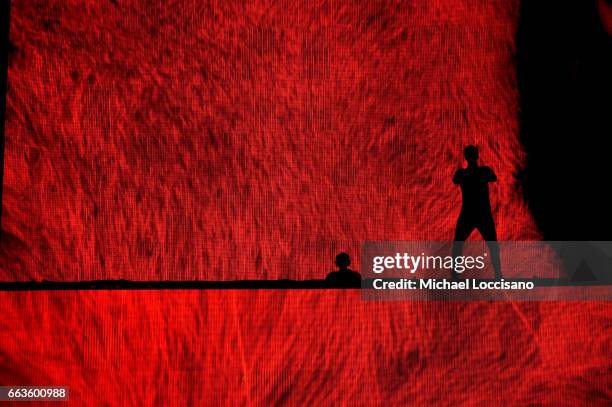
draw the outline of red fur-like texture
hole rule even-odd
[[[1,280],[85,280],[122,278],[138,280],[322,278],[339,250],[350,253],[358,269],[360,244],[366,240],[451,240],[460,204],[460,191],[451,181],[454,171],[463,164],[462,150],[469,142],[480,146],[482,161],[496,170],[500,181],[491,189],[500,240],[536,240],[540,236],[524,203],[515,174],[525,162],[518,136],[514,48],[519,2],[448,0],[432,2],[235,2],[47,1],[15,1],[12,8],[11,40],[17,50],[10,56],[3,225],[7,234]]]
[[[497,303],[493,304],[414,302],[361,302],[359,291],[226,291],[52,292],[0,293],[4,308],[0,326],[1,359],[0,382],[4,385],[70,385],[70,398],[75,404],[96,405],[406,405],[441,406],[468,405],[609,406],[612,395],[612,340],[609,334],[612,321],[609,305],[600,303]]]
[[[363,240],[451,240],[461,195],[451,181],[466,143],[478,144],[482,158],[500,176],[491,193],[501,240],[540,239],[514,176],[524,163],[518,132],[514,48],[519,2],[490,0],[370,1],[55,1],[13,0],[8,95],[0,276],[3,281],[42,279],[67,281],[122,278],[139,280],[321,278],[330,270],[335,253],[347,250],[359,269],[359,246]],[[299,291],[160,291],[0,292],[0,385],[66,385],[77,404],[146,405],[610,405],[612,312],[609,303],[467,303],[362,301],[358,291],[326,290]]]

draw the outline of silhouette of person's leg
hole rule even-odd
[[[464,242],[469,236],[475,228],[474,223],[469,220],[464,216],[460,215],[457,221],[455,232],[454,240],[452,248],[452,257],[455,258],[461,255],[463,247]],[[451,271],[451,275],[454,279],[458,279],[458,275],[454,269]]]
[[[483,238],[487,243],[491,256],[491,260],[495,270],[495,278],[499,280],[503,277],[501,269],[501,262],[500,257],[499,246],[497,241],[497,237],[495,225],[492,216],[489,216],[480,223],[477,228]]]

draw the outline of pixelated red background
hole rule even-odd
[[[516,175],[526,160],[519,139],[519,111],[514,57],[519,1],[454,0],[341,2],[337,1],[89,1],[12,1],[10,37],[15,48],[9,63],[0,279],[4,281],[47,280],[66,281],[104,279],[160,280],[309,279],[323,277],[332,267],[335,253],[347,250],[359,270],[359,247],[363,240],[451,240],[460,197],[450,180],[466,143],[479,145],[483,162],[495,169],[500,180],[491,191],[500,240],[528,240],[542,237],[526,208]],[[605,404],[611,402],[611,315],[608,303],[362,303],[358,291],[249,291],[4,292],[0,295],[3,312],[0,346],[0,384],[69,385],[72,399],[82,403],[143,404],[405,404]]]
[[[519,2],[461,1],[432,2],[369,2],[349,6],[341,2],[187,2],[14,2],[10,38],[17,50],[11,57],[7,101],[4,229],[14,238],[6,248],[15,261],[2,269],[2,280],[44,279],[65,280],[112,278],[138,279],[217,279],[318,278],[330,269],[335,254],[343,249],[351,254],[358,269],[360,243],[365,240],[451,240],[461,195],[450,179],[462,162],[462,148],[470,142],[481,146],[483,162],[494,168],[501,179],[492,192],[500,240],[539,238],[521,195],[515,175],[525,158],[518,140],[518,101],[513,60]]]

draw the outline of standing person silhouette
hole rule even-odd
[[[467,168],[458,169],[453,178],[453,183],[461,187],[462,197],[462,206],[456,227],[452,252],[454,258],[461,254],[464,242],[476,228],[488,245],[493,265],[495,269],[495,279],[502,278],[499,250],[495,225],[491,209],[488,182],[497,182],[497,176],[489,166],[478,166],[478,148],[469,144],[464,151],[464,156],[467,163]],[[457,274],[453,269],[452,276],[457,279]]]

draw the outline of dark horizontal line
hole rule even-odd
[[[50,281],[45,280],[41,281],[0,282],[0,291],[34,291],[79,290],[217,290],[235,289],[254,290],[283,289],[287,290],[316,289],[360,289],[361,285],[333,285],[323,280],[244,280],[222,281],[142,281],[120,280],[104,280],[69,282]],[[588,281],[573,281],[557,279],[504,279],[509,282],[525,282],[530,281],[539,287],[596,286],[612,286],[612,282]],[[363,287],[371,287],[373,279],[367,279],[362,281]],[[396,281],[400,279],[385,278],[386,281]],[[476,281],[493,281],[485,279],[479,279]]]
[[[0,282],[0,291],[57,290],[176,290],[185,289],[208,290],[241,289],[324,289],[333,288],[324,280],[306,280],[302,281],[290,280],[250,280],[216,281],[148,281],[114,280],[104,280],[69,282],[48,281],[44,280],[39,282],[35,281],[21,282]]]

